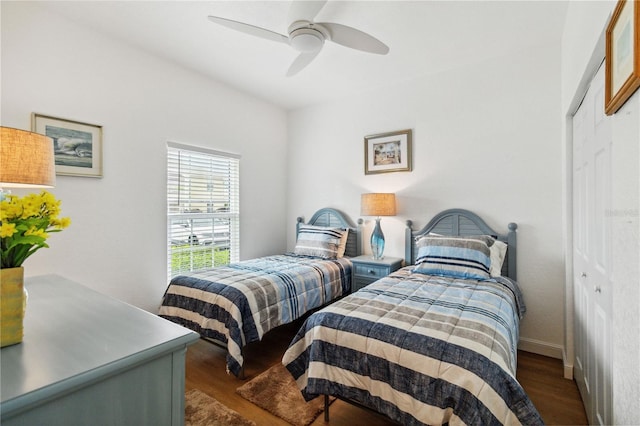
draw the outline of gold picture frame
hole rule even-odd
[[[56,175],[61,175],[103,178],[102,155],[102,126],[49,116],[36,113],[32,113],[32,131],[53,138],[54,147]]]
[[[364,154],[365,174],[372,174],[405,171],[412,171],[412,129],[403,130],[366,136],[364,139]]]
[[[605,103],[605,114],[611,115],[618,111],[631,96],[640,86],[640,2],[631,0],[619,0],[615,8],[606,30]]]

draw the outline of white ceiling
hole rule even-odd
[[[290,46],[251,36],[214,24],[207,19],[207,15],[215,15],[265,28],[283,34],[287,34],[289,1],[63,1],[38,3],[50,10],[135,46],[287,109],[292,109],[447,70],[470,65],[489,58],[500,56],[532,46],[560,40],[568,1],[476,1],[329,1],[316,17],[315,22],[334,22],[355,27],[378,38],[390,47],[390,53],[384,56],[365,53],[327,42],[316,60],[294,77],[286,77],[285,73],[297,54]]]

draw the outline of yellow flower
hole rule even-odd
[[[0,201],[0,267],[7,268],[21,266],[24,260],[41,248],[48,246],[45,242],[51,232],[58,232],[70,225],[70,218],[59,218],[61,202],[45,190],[39,194],[29,194],[22,197],[7,195],[4,200]]]
[[[57,219],[53,219],[51,222],[51,226],[56,227],[60,229],[64,229],[68,227],[70,225],[71,221],[69,217],[62,217],[64,218]]]
[[[60,221],[59,227],[63,229],[68,227],[71,223],[71,219],[68,217],[63,217]]]
[[[9,195],[6,200],[5,200],[0,203],[0,221],[4,222],[5,220],[9,220],[21,217],[22,213],[22,205],[19,199],[15,196]]]
[[[21,217],[24,219],[27,219],[31,217],[36,217],[40,212],[40,208],[41,204],[38,201],[38,196],[33,194],[29,194],[23,198],[22,203],[22,213]]]
[[[12,223],[7,223],[3,221],[1,225],[0,226],[0,238],[2,238],[11,237],[16,231],[16,225]]]
[[[45,191],[43,191],[41,195],[41,202],[44,206],[45,211],[52,217],[56,217],[59,215],[61,202],[55,199],[53,195]]]
[[[27,236],[33,236],[40,237],[44,239],[48,238],[49,235],[46,233],[44,229],[42,229],[35,227],[31,227],[31,228],[26,231],[25,231],[24,235]]]

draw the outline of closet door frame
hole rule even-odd
[[[612,318],[611,227],[609,214],[611,207],[611,161],[612,139],[611,119],[604,113],[604,64],[592,80],[585,96],[572,119],[572,154],[571,171],[572,185],[571,189],[572,225],[571,251],[572,257],[572,287],[575,364],[575,378],[581,393],[590,424],[610,424],[612,420],[611,324]]]

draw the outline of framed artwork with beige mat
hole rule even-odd
[[[282,364],[278,363],[235,390],[239,395],[256,405],[295,426],[309,426],[324,410],[324,397],[318,397],[308,402],[305,401],[296,383],[291,375]],[[331,398],[330,402],[336,399]]]

